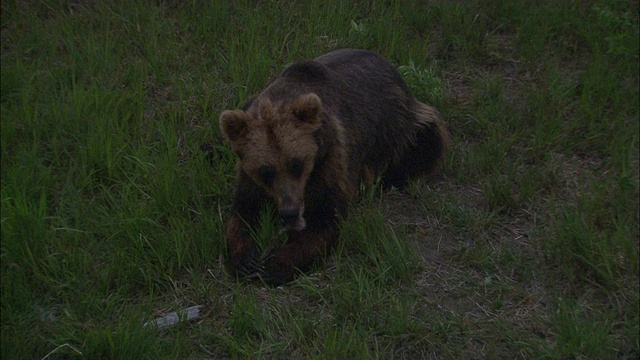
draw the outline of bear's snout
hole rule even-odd
[[[299,210],[298,208],[290,207],[291,208],[280,209],[279,214],[283,221],[288,224],[292,223],[297,219],[299,214]]]
[[[299,207],[288,207],[279,209],[279,214],[285,225],[285,227],[291,230],[302,231],[306,226],[306,222],[303,216],[304,210],[304,206]]]

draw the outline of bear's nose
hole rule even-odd
[[[286,209],[281,209],[279,212],[280,217],[287,223],[289,223],[293,222],[298,218],[298,214],[299,212],[297,208],[284,208]]]

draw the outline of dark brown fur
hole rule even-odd
[[[345,215],[348,204],[355,196],[361,182],[370,182],[380,176],[384,186],[404,186],[410,177],[432,171],[441,162],[448,145],[448,137],[436,110],[416,100],[395,68],[378,55],[368,51],[343,49],[291,65],[240,110],[226,111],[221,114],[220,123],[223,135],[239,158],[237,166],[237,185],[232,216],[225,226],[230,267],[240,276],[259,274],[266,282],[276,285],[292,280],[296,272],[309,270],[313,263],[332,249],[338,237],[338,216]],[[249,235],[249,228],[257,225],[260,209],[268,202],[274,202],[289,231],[289,240],[284,246],[272,252],[263,264],[259,263],[255,244]]]

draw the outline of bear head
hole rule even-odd
[[[222,113],[219,120],[222,133],[239,159],[238,167],[275,200],[279,214],[289,229],[303,230],[307,226],[303,216],[304,210],[304,196],[307,183],[314,167],[319,148],[317,134],[322,125],[321,116],[322,102],[316,94],[310,93],[297,96],[294,100],[272,101],[267,96],[258,96],[247,110],[227,110]]]

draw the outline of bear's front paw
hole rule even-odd
[[[266,284],[273,286],[279,286],[284,284],[293,280],[297,271],[291,264],[281,260],[273,254],[270,254],[265,260],[263,268],[263,272],[259,275]]]
[[[230,260],[229,265],[232,271],[236,276],[241,277],[255,278],[263,276],[264,272],[264,268],[260,263],[259,259],[257,255],[257,251],[255,248],[251,248],[249,251],[245,252],[242,256],[233,258],[233,256]]]

